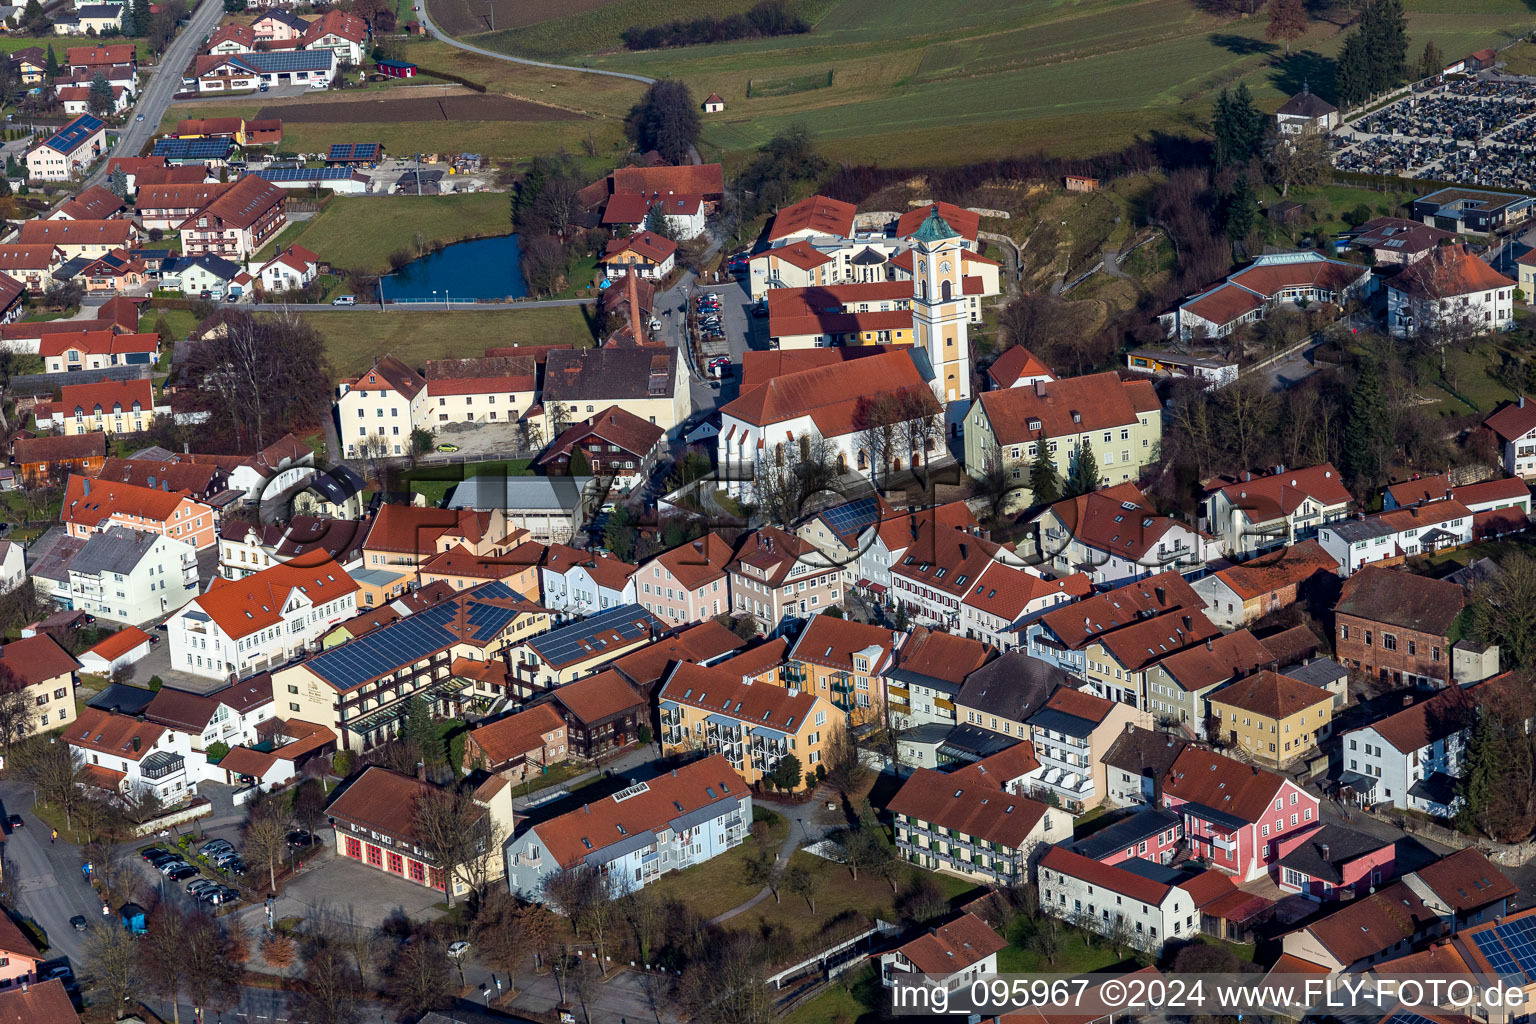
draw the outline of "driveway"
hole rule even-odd
[[[6,837],[5,852],[8,868],[13,874],[19,909],[42,927],[50,943],[48,954],[51,958],[67,958],[80,974],[85,934],[75,932],[68,922],[74,915],[83,915],[91,922],[101,919],[101,903],[83,876],[78,848],[65,842],[49,843],[50,828],[30,812],[33,801],[32,790],[19,782],[7,781],[0,785],[3,814],[20,813],[27,824],[22,828],[14,830]]]
[[[312,867],[307,867],[287,883],[283,894],[275,903],[274,914],[277,919],[296,917],[309,921],[326,912],[349,912],[358,926],[373,929],[388,919],[402,915],[418,923],[433,920],[443,915],[435,906],[442,898],[440,893],[336,856],[328,846],[317,855]],[[265,929],[265,910],[260,904],[241,912],[244,921],[252,930]],[[335,842],[330,830],[322,830],[321,837],[330,844]]]

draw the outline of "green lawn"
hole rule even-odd
[[[502,310],[394,311],[303,312],[299,314],[323,335],[332,369],[340,374],[363,372],[382,354],[392,353],[409,365],[420,367],[429,359],[481,356],[486,348],[502,346],[570,344],[586,348],[594,343],[585,307],[563,307]]]
[[[197,324],[197,319],[189,310],[169,309],[159,309],[150,307],[145,309],[141,315],[138,328],[141,333],[151,333],[157,330],[156,323],[164,318],[175,339],[185,339]]]
[[[717,91],[728,103],[727,111],[705,117],[704,150],[738,156],[791,124],[805,124],[830,158],[889,164],[955,163],[1038,147],[1073,156],[1114,148],[1160,131],[1188,134],[1202,131],[1218,90],[1244,81],[1265,108],[1272,109],[1308,80],[1317,92],[1331,94],[1331,63],[1345,33],[1332,23],[1314,21],[1290,53],[1263,37],[1268,19],[1216,17],[1188,0],[1057,0],[1026,4],[1010,0],[958,0],[942,5],[919,0],[797,0],[795,10],[814,25],[810,34],[635,53],[623,49],[618,36],[625,27],[750,7],[750,0],[620,0],[564,17],[470,38],[476,43],[514,54],[685,80],[698,97]],[[1445,53],[1463,53],[1519,37],[1528,30],[1529,11],[1521,0],[1404,0],[1413,55],[1431,38]]]
[[[411,490],[421,494],[432,504],[440,504],[454,486],[468,478],[476,476],[520,476],[531,475],[529,459],[509,459],[463,464],[451,464],[420,467],[404,474]],[[538,789],[555,783],[542,780],[533,787]],[[564,777],[568,777],[579,772],[569,772]],[[564,770],[564,766],[558,766],[556,771]]]
[[[360,269],[377,274],[389,270],[389,254],[403,250],[415,257],[426,251],[460,240],[511,233],[510,208],[506,194],[474,193],[464,195],[337,197],[300,231],[290,235],[286,229],[277,241],[283,245],[300,243],[337,268]]]
[[[998,953],[998,971],[1003,974],[1016,973],[1045,973],[1078,974],[1103,970],[1123,960],[1125,956],[1117,956],[1106,940],[1096,936],[1090,942],[1063,922],[1034,922],[1020,917],[1014,926],[1009,945]],[[1057,929],[1059,947],[1054,964],[1027,947],[1027,943],[1034,927],[1049,927],[1052,923]]]
[[[789,820],[776,813],[769,825],[767,838],[761,847],[754,841],[749,841],[736,848],[697,866],[664,875],[650,886],[661,900],[675,899],[684,902],[698,913],[711,918],[750,899],[761,890],[743,880],[744,864],[761,849],[776,851],[784,841],[791,826]]]

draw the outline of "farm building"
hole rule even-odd
[[[383,145],[376,143],[337,143],[330,146],[325,162],[329,166],[352,166],[375,167],[384,157]]]
[[[1096,177],[1081,175],[1066,175],[1065,180],[1065,189],[1070,192],[1093,192],[1098,190],[1100,186],[1100,180]]]
[[[414,78],[418,72],[418,68],[416,64],[410,62],[388,59],[379,59],[375,62],[377,72],[387,77],[394,78]]]
[[[702,104],[704,112],[709,113],[714,113],[723,111],[727,108],[724,100],[716,93],[711,93]]]

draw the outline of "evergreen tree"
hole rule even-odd
[[[1406,22],[1400,0],[1373,0],[1363,15],[1360,30],[1366,49],[1370,93],[1375,94],[1389,90],[1400,84],[1406,76],[1408,67],[1407,55],[1408,41]]]
[[[1235,140],[1237,147],[1238,162],[1246,163],[1261,152],[1268,119],[1255,106],[1247,83],[1240,83],[1234,94],[1232,104],[1232,114],[1235,126]]]
[[[1371,93],[1371,74],[1367,49],[1361,31],[1357,30],[1347,37],[1337,57],[1335,77],[1337,96],[1340,103],[1346,107],[1356,106],[1366,101]]]
[[[51,42],[46,50],[45,70],[46,76],[50,82],[55,79],[60,72],[60,67],[58,59]]]
[[[1031,467],[1029,481],[1033,504],[1043,505],[1055,502],[1060,496],[1060,480],[1047,450],[1047,442],[1042,439],[1037,444],[1037,452]]]
[[[1257,211],[1257,204],[1252,187],[1245,173],[1241,173],[1234,179],[1230,193],[1226,198],[1224,213],[1224,222],[1226,234],[1235,241],[1244,238],[1252,231]]]
[[[402,739],[414,745],[422,761],[429,765],[434,765],[442,762],[444,753],[435,727],[429,702],[425,697],[417,696],[411,699],[402,728]]]
[[[132,11],[134,24],[139,33],[148,33],[151,21],[151,14],[149,0],[133,0]]]
[[[1228,92],[1224,87],[1219,94],[1213,108],[1212,122],[1214,161],[1218,169],[1227,166],[1232,162],[1234,149],[1231,109],[1231,100]]]
[[[132,5],[124,3],[122,13],[122,19],[120,31],[123,36],[134,36],[138,34],[136,27],[136,16]]]
[[[1085,437],[1082,441],[1072,473],[1070,483],[1070,491],[1073,496],[1087,494],[1097,490],[1100,485],[1100,474],[1091,441]]]
[[[1463,773],[1458,788],[1462,801],[1457,817],[1457,827],[1464,832],[1480,831],[1483,817],[1495,793],[1504,759],[1505,738],[1495,716],[1491,714],[1479,714],[1463,756]]]
[[[1426,43],[1419,64],[1418,74],[1420,78],[1428,78],[1438,75],[1446,65],[1442,52],[1432,40]]]
[[[1384,453],[1390,444],[1390,428],[1380,372],[1374,360],[1369,358],[1362,361],[1351,393],[1346,422],[1343,458],[1345,472],[1358,492],[1373,491],[1384,477],[1385,465]]]
[[[99,117],[105,116],[111,113],[114,103],[113,89],[104,74],[98,72],[93,78],[90,85],[88,95],[88,107],[91,113]]]
[[[128,194],[128,186],[126,173],[119,167],[107,177],[107,189],[120,199],[126,199]]]

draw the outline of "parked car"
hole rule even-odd
[[[286,842],[289,847],[302,847],[312,845],[317,841],[313,833],[306,830],[298,829],[289,831],[286,836]]]
[[[180,858],[174,858],[157,865],[157,869],[163,875],[169,876],[171,872],[179,868],[192,866],[188,862]]]
[[[183,863],[180,866],[175,868],[167,873],[167,877],[172,881],[178,881],[195,876],[199,873],[197,869],[189,864]]]
[[[459,940],[450,944],[447,948],[447,954],[456,960],[461,958],[468,953],[470,946],[470,942],[463,940]]]
[[[164,856],[166,857],[171,856],[168,852],[159,847],[154,845],[150,845],[139,850],[142,859],[147,862],[153,862],[156,858]]]
[[[76,915],[71,918],[69,923],[73,929],[79,932],[87,931],[88,925],[87,919],[82,915]]]
[[[229,875],[233,876],[244,875],[247,871],[247,867],[241,858],[235,857],[219,865],[220,869]]]
[[[10,814],[6,820],[7,827],[11,830],[24,827],[25,823],[21,815],[17,814]]]
[[[357,303],[356,295],[346,294],[340,295],[334,298],[331,303],[334,306],[355,306]]]
[[[219,884],[207,878],[200,878],[187,883],[185,890],[188,894],[197,895],[203,890]]]
[[[47,971],[42,980],[48,980],[59,979],[68,984],[74,980],[72,968],[66,964],[61,964],[55,966]]]

